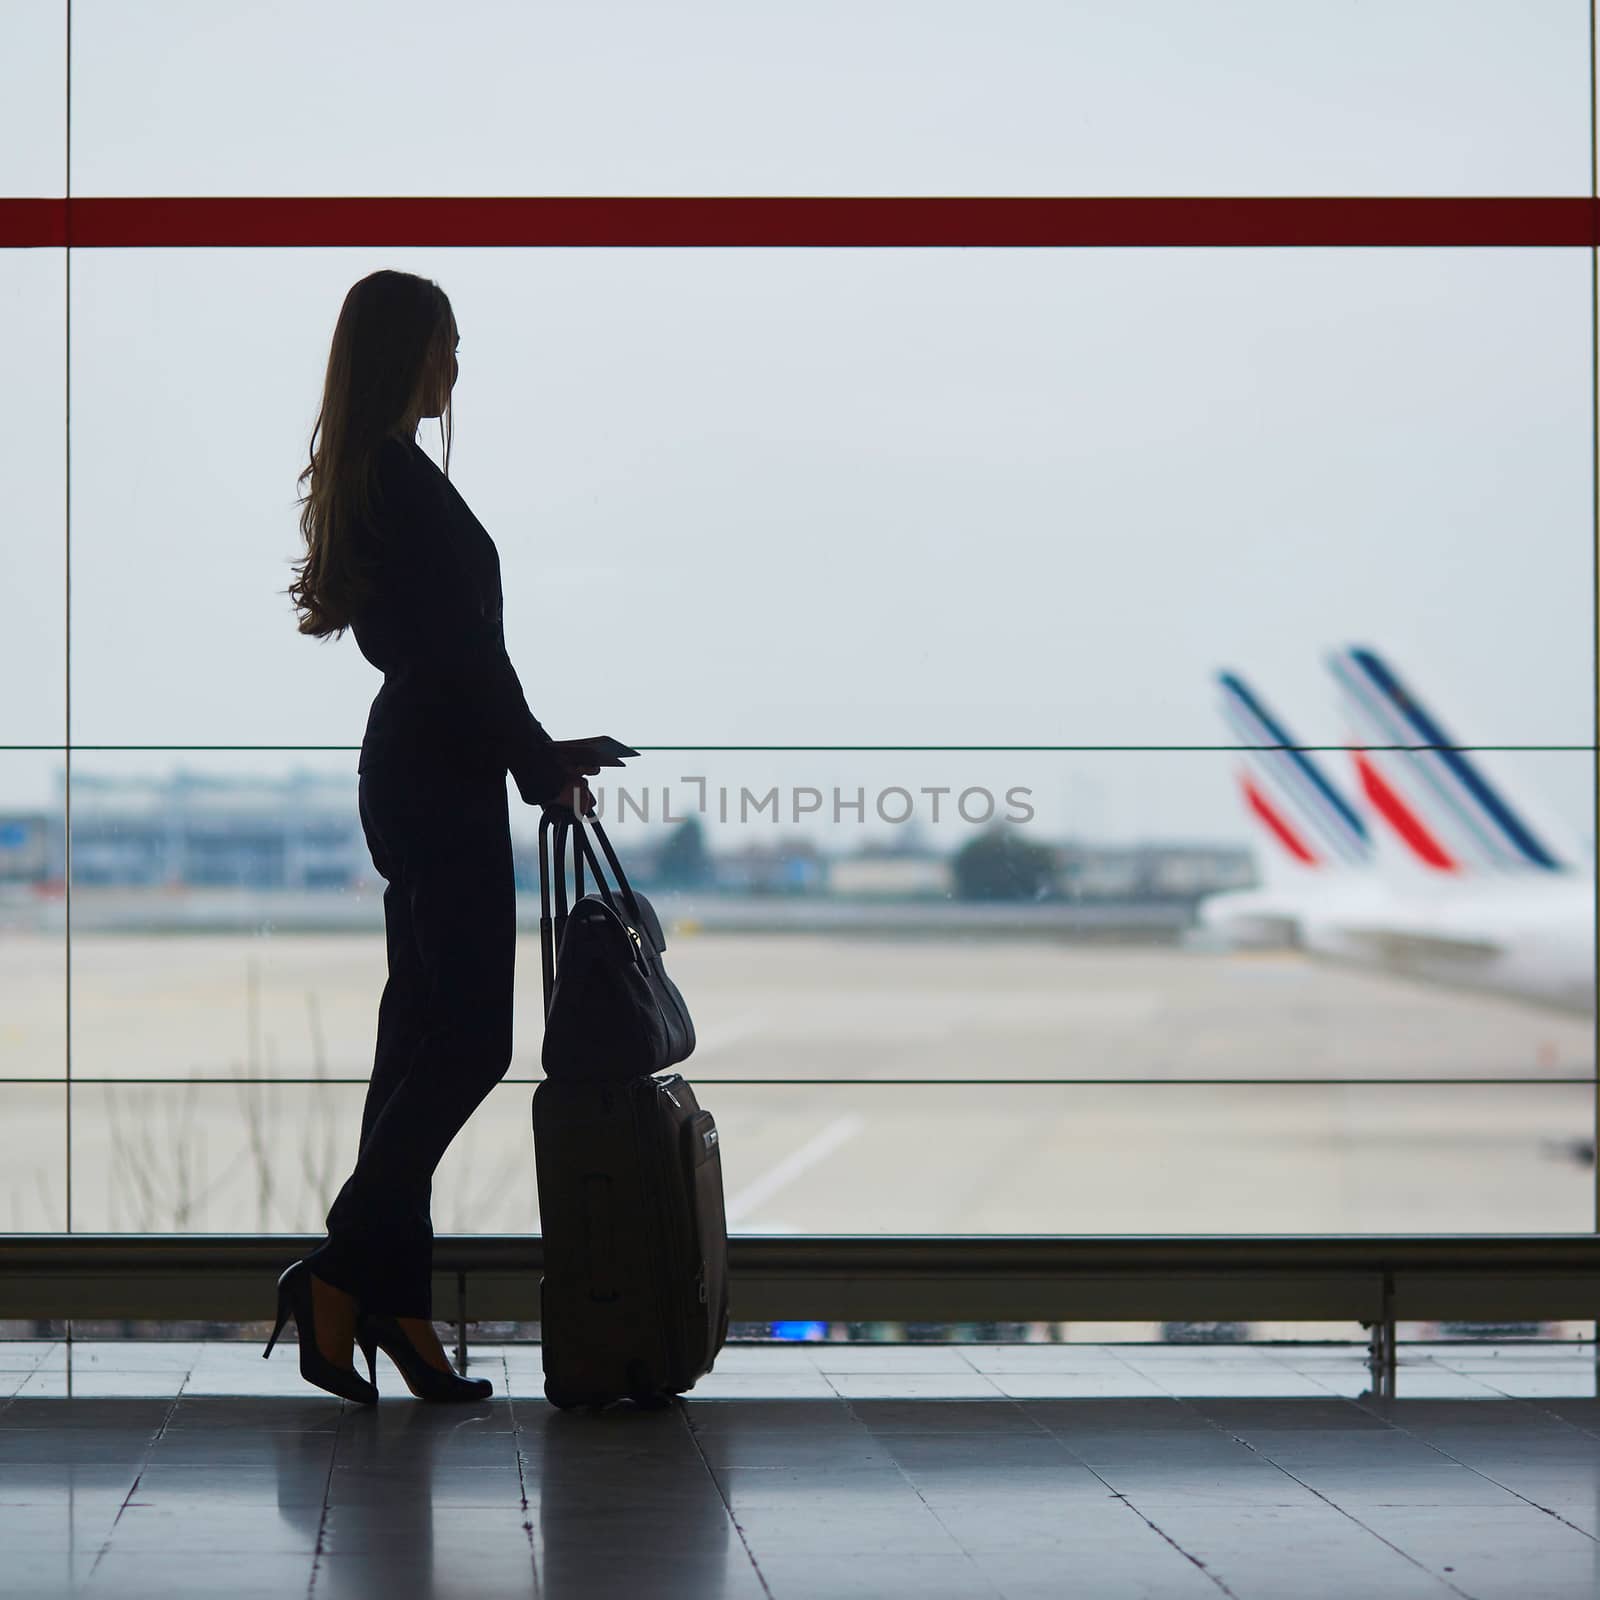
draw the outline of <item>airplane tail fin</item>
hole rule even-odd
[[[1434,712],[1421,701],[1388,661],[1370,648],[1356,645],[1334,652],[1328,660],[1355,731],[1353,758],[1363,794],[1371,809],[1403,843],[1412,858],[1437,873],[1556,873],[1573,866],[1572,851],[1550,823],[1534,821],[1527,808],[1511,801],[1503,785],[1492,781],[1482,760],[1459,748]],[[1407,746],[1403,749],[1373,749],[1360,746]]]
[[[1244,748],[1241,781],[1246,804],[1260,827],[1271,837],[1280,853],[1303,869],[1332,870],[1364,866],[1371,857],[1371,842],[1365,821],[1308,751],[1297,748],[1285,725],[1235,672],[1218,673],[1223,715]]]

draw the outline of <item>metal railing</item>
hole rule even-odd
[[[1563,1234],[1466,1235],[984,1236],[734,1236],[730,1241],[731,1317],[741,1322],[795,1319],[940,1321],[1349,1320],[1370,1328],[1369,1358],[1378,1392],[1394,1393],[1397,1358],[1396,1324],[1402,1320],[1489,1321],[1592,1319],[1600,1309],[1600,1236]],[[317,1244],[321,1235],[35,1235],[0,1235],[0,1318],[118,1319],[253,1322],[271,1318],[275,1274]],[[538,1321],[542,1244],[538,1235],[450,1235],[434,1241],[434,1305],[441,1319],[455,1322],[461,1358],[471,1321]]]

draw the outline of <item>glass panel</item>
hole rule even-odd
[[[304,463],[331,331],[342,293],[324,278],[324,293],[302,300],[304,267],[286,255],[210,256],[210,271],[198,274],[183,252],[75,252],[73,285],[74,735],[87,743],[358,743],[377,678],[348,638],[330,651],[299,635],[285,591],[299,547],[295,476]],[[240,266],[256,277],[252,308],[238,297]],[[293,324],[305,330],[296,355],[281,349],[282,332]],[[265,312],[282,295],[302,303],[297,312]],[[183,470],[170,470],[174,439],[182,439]],[[208,276],[213,287],[191,300],[191,292]]]
[[[0,1079],[59,1079],[65,1076],[67,1059],[64,753],[0,751]],[[15,1084],[0,1082],[0,1122],[9,1121],[11,1109],[37,1103]]]
[[[73,1086],[74,1227],[93,1232],[316,1232],[355,1154],[363,1091],[347,1086],[268,1085],[238,1069],[233,1080],[174,1085],[96,1084]]]
[[[74,1226],[83,1231],[142,1232],[319,1232],[329,1204],[354,1163],[364,1097],[362,1086],[273,1083],[241,1071],[230,1080],[173,1084],[74,1084]],[[537,1225],[528,1086],[510,1085],[497,1088],[453,1143],[434,1178],[433,1217],[437,1232],[523,1232]]]
[[[670,823],[602,790],[619,850],[667,923],[670,967],[692,1004],[702,1042],[686,1067],[725,1127],[730,1215],[746,1231],[1509,1231],[1582,1228],[1592,1223],[1593,1085],[1593,1032],[1592,855],[1555,874],[1406,876],[1398,862],[1294,870],[1257,847],[1231,789],[1240,756],[1224,753],[694,756],[705,811],[680,787]],[[75,1104],[76,1225],[140,1229],[315,1228],[355,1136],[383,967],[379,900],[352,821],[351,777],[323,757],[321,783],[286,776],[317,758],[195,755],[179,780],[152,754],[84,755],[74,779],[75,889],[75,1075],[131,1080],[82,1086]],[[445,1159],[435,1220],[445,1231],[520,1229],[533,1202],[526,1111],[540,1040],[531,811],[518,807],[522,928],[514,1073]],[[1593,758],[1546,754],[1529,774],[1509,759],[1493,793],[1519,818],[1530,785],[1585,838]],[[878,795],[935,791],[1029,804],[1035,815],[998,832],[951,814],[905,826],[876,820]],[[790,814],[793,795],[863,788],[872,825]],[[786,821],[718,819],[722,792],[778,794]],[[323,841],[317,874],[287,880],[310,835]],[[1156,1079],[1156,1084],[1008,1084],[1014,1078]],[[1429,1087],[1392,1078],[1514,1079]],[[193,1079],[163,1087],[130,1081],[147,1075]],[[913,1085],[821,1080],[925,1078]]]
[[[67,1227],[66,1186],[66,1090],[64,1084],[0,1084],[0,1088],[0,1204],[0,1232],[63,1232]]]
[[[0,632],[0,747],[10,744],[61,744],[65,737],[65,276],[64,253],[55,249],[0,250],[0,308],[4,308],[9,350],[6,368],[19,379],[0,385],[0,460],[6,464],[6,525],[0,544],[0,593],[8,598]]]
[[[862,8],[839,0],[808,5],[802,29],[778,13],[700,0],[657,9],[612,0],[574,7],[467,0],[453,8],[446,57],[432,7],[375,0],[330,7],[294,0],[263,10],[175,0],[133,6],[83,0],[74,8],[73,189],[100,194],[897,194],[1547,194],[1587,192],[1587,15],[1580,5],[1531,8],[1493,0],[1405,0],[1379,8],[1344,2],[1307,11],[1260,0],[1053,5],[1035,0]]]
[[[734,1233],[1584,1232],[1592,1226],[1593,1166],[1573,1152],[1593,1131],[1593,1090],[1583,1085],[1432,1087],[953,1086],[820,1088],[776,1084],[707,1086],[704,1101],[720,1123],[729,1221]],[[316,1231],[354,1155],[361,1089],[257,1083],[74,1086],[74,1226],[91,1231]],[[537,1224],[527,1085],[497,1087],[450,1149],[434,1181],[434,1222],[438,1231],[521,1231]]]
[[[1320,780],[1365,830],[1347,862],[1337,857],[1334,800],[1314,801],[1286,783],[1279,762],[1228,752],[1013,754],[699,755],[663,772],[648,827],[614,784],[600,792],[625,862],[634,862],[669,926],[669,963],[691,1001],[702,1039],[692,1076],[810,1077],[1589,1077],[1594,1074],[1594,759],[1586,754],[1473,755],[1471,767],[1497,805],[1559,858],[1561,870],[1492,871],[1467,857],[1450,873],[1423,867],[1393,827],[1372,813],[1344,753],[1309,757]],[[1395,753],[1367,757],[1430,829],[1456,824],[1455,794],[1422,789],[1417,758]],[[672,886],[695,835],[705,855],[695,887]],[[863,801],[868,821],[834,816],[835,796]],[[1307,864],[1286,849],[1280,826],[1314,854]],[[747,795],[776,803],[739,824]],[[1240,781],[1274,814],[1271,826],[1249,806]],[[661,825],[663,798],[684,821]],[[796,801],[818,809],[795,820]]]
[[[56,197],[65,193],[67,8],[64,0],[7,0],[4,17],[5,47],[0,53],[0,194],[9,197]],[[22,324],[17,317],[9,317],[6,322],[13,338]],[[12,370],[31,371],[27,365],[20,365]]]
[[[74,768],[74,1076],[79,1077],[366,1077],[371,1068],[376,1008],[385,973],[381,893],[358,819],[354,754],[79,753]]]
[[[1366,830],[1369,860],[1335,859],[1332,802],[1315,807],[1272,766],[1230,751],[645,754],[620,783],[596,782],[600,811],[632,880],[653,899],[668,933],[668,965],[689,999],[700,1038],[689,1075],[712,1078],[1577,1078],[1594,1076],[1593,756],[1571,752],[1470,757],[1504,816],[1558,855],[1562,870],[1491,871],[1468,859],[1453,873],[1429,870],[1363,801],[1346,753],[1312,757],[1319,778]],[[349,755],[80,752],[74,769],[74,1076],[366,1079],[385,969],[380,888],[359,825]],[[515,1078],[540,1076],[536,810],[512,800],[520,893]],[[1417,757],[1382,752],[1368,758],[1444,837],[1457,801],[1417,786]],[[1279,827],[1323,854],[1308,866],[1286,849]],[[1249,808],[1240,780],[1274,811],[1274,826]]]
[[[1593,1168],[1578,1146],[1592,1139],[1593,1089],[1576,1085],[1493,1088],[1246,1086],[849,1088],[765,1086],[710,1088],[704,1098],[722,1133],[729,1224],[733,1232],[1096,1233],[1499,1232],[1589,1230],[1593,1224]]]
[[[502,251],[393,252],[391,264],[437,275],[453,295],[463,339],[451,475],[501,547],[509,644],[535,710],[559,737],[607,726],[634,744],[1218,743],[1212,673],[1227,664],[1249,673],[1312,743],[1348,737],[1326,688],[1325,651],[1355,641],[1391,650],[1451,709],[1450,736],[1465,743],[1593,743],[1591,422],[1588,258],[1580,251]],[[284,591],[298,538],[293,500],[340,297],[373,263],[367,252],[87,251],[74,268],[74,729],[85,742],[356,744],[377,679],[348,638],[322,648],[297,634]],[[632,648],[596,662],[595,617]],[[184,471],[157,470],[183,438]]]

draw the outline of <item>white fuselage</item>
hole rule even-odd
[[[1371,873],[1353,873],[1258,890],[1223,893],[1206,898],[1200,909],[1200,925],[1210,937],[1234,948],[1293,945],[1317,956],[1455,987],[1510,995],[1565,1012],[1592,1014],[1595,1008],[1595,879],[1583,873],[1400,886]]]

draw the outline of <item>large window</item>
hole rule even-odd
[[[355,749],[376,679],[353,645],[299,638],[284,591],[297,545],[295,500],[335,313],[350,282],[381,265],[427,274],[451,294],[462,336],[450,474],[500,545],[511,651],[536,712],[559,737],[613,731],[646,753],[601,799],[612,838],[661,910],[703,1041],[687,1068],[722,1123],[731,1226],[751,1232],[1588,1231],[1594,1227],[1595,249],[1549,241],[1543,207],[1592,197],[1589,17],[1580,4],[1084,5],[809,7],[788,21],[720,6],[457,7],[446,51],[427,8],[94,4],[33,1],[0,70],[3,289],[23,381],[0,393],[10,466],[0,713],[0,1227],[138,1231],[314,1229],[352,1157],[383,969],[380,893],[355,818]],[[1537,201],[1525,214],[1427,244],[1349,244],[994,246],[788,243],[636,245],[491,245],[470,211],[445,244],[406,243],[407,196],[609,196],[616,218],[661,197],[1081,196],[1192,200],[1225,224],[1231,197],[1417,208],[1443,197]],[[516,1062],[440,1168],[434,1220],[444,1232],[536,1227],[528,1099],[539,1061],[534,811],[515,809],[523,916]],[[396,197],[382,245],[360,240],[326,197]],[[320,244],[228,243],[300,227],[312,214]]]

